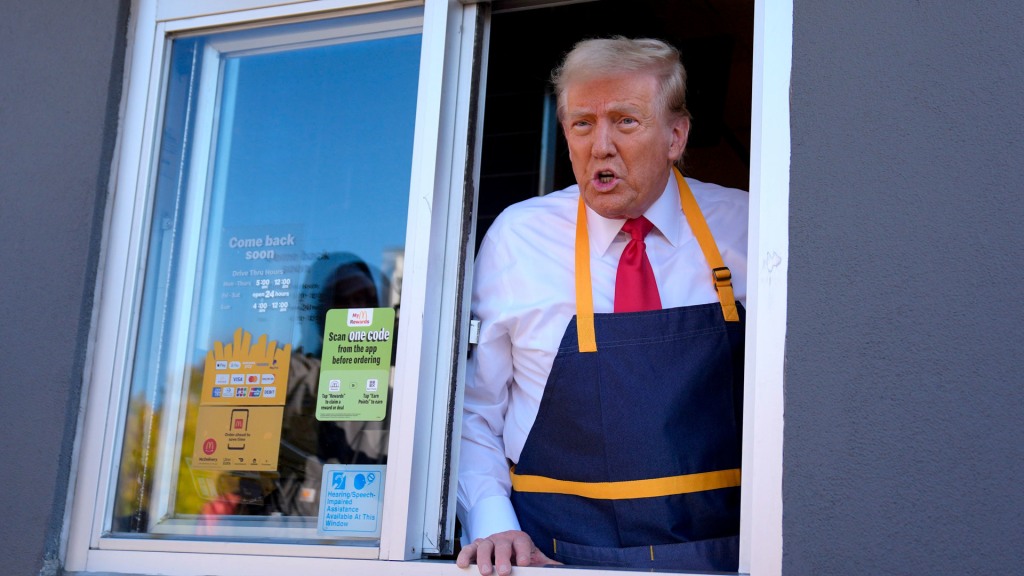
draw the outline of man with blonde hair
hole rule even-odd
[[[476,264],[472,309],[482,324],[465,396],[459,475],[459,514],[468,537],[457,561],[462,568],[475,561],[481,575],[510,573],[512,565],[574,564],[654,569],[737,570],[737,557],[747,209],[747,193],[683,178],[676,167],[685,150],[690,124],[685,97],[685,73],[676,49],[660,40],[615,38],[582,41],[553,73],[560,117],[577,185],[511,206],[493,224],[481,245]]]

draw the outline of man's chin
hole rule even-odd
[[[631,216],[628,210],[619,206],[597,205],[587,204],[591,209],[599,215],[607,219],[628,219],[636,216]]]

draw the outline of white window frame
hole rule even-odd
[[[429,458],[446,440],[431,426],[436,405],[448,405],[448,387],[407,386],[393,399],[388,485],[384,498],[384,529],[378,546],[371,547],[192,542],[161,539],[104,538],[102,534],[118,446],[119,416],[127,384],[140,281],[137,272],[144,263],[152,160],[157,149],[164,86],[163,71],[171,34],[218,27],[343,15],[413,6],[423,7],[423,30],[409,209],[404,276],[402,325],[396,381],[417,383],[450,382],[454,342],[441,335],[455,333],[457,327],[426,301],[453,300],[455,275],[443,270],[459,257],[444,248],[461,236],[461,219],[448,224],[450,198],[461,200],[462,178],[452,179],[453,162],[452,141],[467,141],[451,120],[457,97],[456,81],[436,82],[438,78],[458,78],[460,21],[466,12],[455,2],[325,0],[265,6],[258,0],[136,2],[134,6],[122,120],[104,251],[105,266],[98,284],[101,294],[93,335],[84,420],[80,429],[76,477],[66,541],[66,567],[70,570],[114,572],[125,569],[124,558],[135,557],[131,571],[165,570],[171,560],[195,554],[198,566],[214,552],[244,556],[309,555],[400,560],[421,557],[425,537],[438,531],[423,529],[440,502],[440,485],[427,481],[437,460]],[[453,503],[449,522],[454,524]],[[460,187],[449,190],[449,181]]]
[[[403,309],[423,312],[403,316],[398,353],[408,360],[403,380],[446,383],[463,366],[443,360],[462,353],[465,343],[450,336],[467,328],[436,316],[442,307],[425,304],[440,301],[450,309],[459,302],[454,280],[428,286],[425,266],[440,267],[446,280],[462,265],[458,249],[463,233],[460,215],[469,128],[464,110],[475,87],[471,85],[472,45],[477,8],[471,0],[432,0],[402,2],[383,0],[137,0],[133,3],[119,141],[112,170],[111,193],[89,357],[63,544],[65,570],[86,573],[237,574],[278,576],[283,573],[467,574],[449,562],[379,562],[420,559],[424,545],[424,518],[437,518],[441,489],[438,453],[445,451],[444,440],[428,428],[447,409],[446,386],[420,386],[394,398],[388,486],[409,486],[409,491],[390,489],[385,496],[385,528],[378,548],[367,549],[362,559],[348,547],[339,547],[338,558],[296,557],[312,551],[305,545],[267,545],[102,538],[100,533],[117,439],[116,406],[130,377],[131,334],[139,289],[136,272],[145,259],[144,223],[151,172],[149,165],[158,144],[159,109],[167,32],[347,10],[424,5],[424,21],[412,172]],[[782,500],[783,378],[788,264],[789,96],[792,49],[792,0],[755,0],[748,307],[740,573],[764,576],[782,574]],[[432,225],[447,241],[430,243]],[[517,574],[540,574],[541,568],[515,568]],[[622,575],[621,571],[588,570],[588,574]],[[438,352],[431,358],[420,355],[427,348]]]
[[[743,453],[739,571],[754,576],[777,576],[782,574],[782,493],[784,408],[784,370],[788,285],[790,138],[790,89],[793,29],[793,0],[756,0],[755,7],[751,125],[750,221],[748,247],[748,274]]]

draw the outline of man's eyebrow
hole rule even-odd
[[[577,117],[591,115],[596,114],[591,108],[577,107],[575,108],[566,108],[566,115],[572,117]]]
[[[605,108],[604,112],[609,112],[613,114],[636,116],[645,116],[644,107],[638,104],[627,102],[621,102],[612,104]],[[566,110],[565,118],[570,119],[577,119],[583,117],[597,115],[597,112],[590,108],[578,107],[580,108],[571,109]]]
[[[630,102],[617,102],[608,107],[609,111],[630,114],[641,114],[643,110],[643,106]]]

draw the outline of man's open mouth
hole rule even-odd
[[[615,177],[614,173],[610,171],[600,171],[597,175],[597,179],[602,183],[609,183],[613,181]]]

